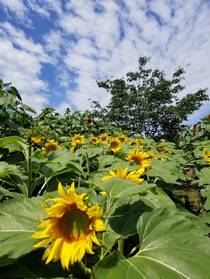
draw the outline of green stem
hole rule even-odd
[[[90,174],[89,161],[87,152],[85,152],[86,165],[87,169],[88,175]]]
[[[118,249],[123,255],[124,253],[124,239],[122,238],[118,240]]]
[[[47,179],[45,178],[46,179],[38,193],[38,195],[42,195],[41,194],[44,189],[46,185],[50,180],[52,177],[48,177]]]
[[[92,272],[92,270],[90,268],[86,267],[84,263],[81,261],[79,262],[78,263],[80,267],[84,272],[86,275],[91,276]]]
[[[28,151],[28,158],[27,163],[28,179],[28,196],[31,197],[32,195],[32,160],[31,162],[32,149],[31,145],[29,142]]]

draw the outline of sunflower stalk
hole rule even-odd
[[[124,253],[124,239],[122,238],[118,240],[118,249],[123,255]]]
[[[78,263],[80,267],[84,272],[86,275],[91,276],[92,274],[92,270],[85,265],[81,260],[79,263],[78,261]]]
[[[44,189],[47,184],[51,179],[53,177],[49,176],[51,177],[45,178],[45,181],[42,186],[38,193],[38,196],[41,195],[44,190]]]
[[[32,163],[31,159],[32,153],[32,147],[30,143],[29,142],[28,149],[28,157],[27,164],[28,180],[28,196],[31,197],[32,197]]]

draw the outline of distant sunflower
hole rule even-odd
[[[58,150],[60,146],[58,142],[54,140],[51,140],[47,143],[46,143],[42,149],[42,150],[44,154],[48,154],[50,151],[54,151]]]
[[[174,154],[174,151],[167,149],[166,149],[162,151],[162,153],[170,155]]]
[[[122,144],[126,142],[127,141],[127,137],[126,136],[122,134],[123,135],[120,135],[117,137]]]
[[[45,138],[43,135],[35,134],[31,137],[31,141],[32,143],[40,145],[41,144],[44,142]]]
[[[147,151],[147,157],[148,159],[152,158],[155,159],[156,157],[156,153],[154,151],[150,150],[151,151]]]
[[[104,133],[105,134],[101,134],[99,137],[101,143],[107,143],[109,138],[108,134]]]
[[[122,145],[119,139],[117,138],[113,138],[110,140],[109,147],[114,153],[120,151],[120,150],[122,146]]]
[[[72,145],[83,144],[85,140],[85,137],[84,136],[79,134],[75,134],[71,139]]]
[[[114,178],[119,178],[127,180],[130,180],[134,182],[135,183],[140,184],[145,180],[139,176],[143,175],[144,171],[140,170],[142,169],[135,171],[128,171],[128,168],[123,168],[119,167],[115,170],[117,171],[109,171],[109,175],[102,178],[102,181],[107,181]]]
[[[129,140],[128,144],[131,145],[137,145],[138,143],[138,139],[132,139],[130,140]]]
[[[100,143],[100,139],[98,137],[92,136],[91,138],[90,136],[90,141],[91,143],[96,145]]]
[[[106,230],[105,226],[102,220],[103,213],[101,207],[98,205],[94,205],[89,207],[85,204],[84,199],[86,195],[85,193],[78,195],[75,191],[75,187],[73,182],[66,192],[64,190],[60,182],[58,188],[59,198],[54,198],[47,200],[55,203],[51,206],[44,209],[49,217],[38,226],[41,230],[33,234],[31,238],[38,239],[43,239],[32,247],[35,248],[47,247],[41,259],[46,260],[46,264],[57,261],[60,259],[63,269],[69,269],[69,265],[72,265],[76,262],[80,262],[84,256],[86,252],[90,254],[94,254],[92,247],[93,243],[100,245],[100,243],[96,236],[96,232]]]
[[[207,161],[210,165],[210,151],[208,151],[204,148],[202,152],[203,156]]]
[[[148,154],[147,152],[139,151],[135,149],[133,150],[132,150],[127,154],[127,158],[126,159],[133,162],[138,165],[142,168],[144,169],[149,168],[151,164],[149,160],[148,161],[149,156],[148,158]]]

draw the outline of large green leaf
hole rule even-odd
[[[199,182],[201,185],[206,184],[210,184],[210,167],[204,167],[206,168],[202,168],[198,174],[199,178]]]
[[[210,186],[205,187],[207,188],[201,190],[201,195],[205,198],[205,202],[204,206],[205,210],[210,210]]]
[[[140,193],[142,193],[156,186],[155,184],[150,184],[145,182],[142,184],[137,184],[131,181],[123,179],[118,178],[114,178],[109,181],[103,183],[102,182],[100,187],[102,191],[104,191],[108,193],[110,199],[113,200],[133,195]]]
[[[104,258],[96,267],[95,272],[96,279],[126,279],[130,278],[135,279],[199,279],[210,279],[210,267],[209,263],[210,251],[210,240],[206,237],[204,232],[206,228],[202,222],[196,217],[190,215],[186,215],[175,210],[169,210],[165,209],[160,211],[148,213],[144,213],[140,218],[137,227],[141,246],[139,252],[133,257],[127,258],[116,252],[109,256]]]
[[[175,160],[171,161],[165,161],[157,160],[153,160],[152,163],[152,167],[147,173],[148,176],[157,177],[163,180],[164,182],[169,183],[174,183],[178,180],[176,179],[185,179],[185,177],[182,172],[180,164],[178,164]]]
[[[10,136],[8,137],[0,138],[0,147],[4,148],[8,148],[9,150],[9,152],[19,151],[23,151],[25,155],[26,156],[27,156],[28,150],[27,144],[23,141],[21,137],[15,136]]]
[[[132,235],[137,233],[136,228],[137,223],[139,218],[144,212],[153,210],[152,209],[152,208],[148,206],[138,197],[125,197],[116,201],[112,209],[113,210],[109,210],[111,214],[108,218],[109,222],[108,222],[112,230],[121,235],[126,236]]]
[[[32,233],[36,232],[36,227],[38,224],[45,216],[44,212],[41,206],[42,199],[40,196],[35,198],[25,198],[17,200],[11,200],[0,204],[0,257],[6,256],[12,259],[15,259],[21,256],[30,252],[35,241],[31,237]]]
[[[18,166],[14,165],[10,165],[6,162],[2,161],[4,162],[0,162],[0,178],[3,177],[5,177],[11,174],[14,174],[18,172],[19,170]]]

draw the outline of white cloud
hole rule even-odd
[[[46,54],[45,54],[42,46],[38,44],[34,44],[33,41],[26,38],[24,33],[14,28],[9,24],[4,23],[0,27],[4,27],[0,31],[0,38],[1,42],[0,47],[0,75],[3,80],[7,82],[12,82],[20,91],[24,101],[28,104],[31,105],[38,111],[45,105],[49,103],[46,93],[39,94],[39,92],[45,91],[49,88],[47,82],[43,81],[40,77],[42,66],[42,62],[50,61]]]
[[[24,4],[22,0],[0,0],[0,4],[2,7],[3,8],[7,11],[9,11],[15,14],[19,19],[24,18],[27,11],[27,7]]]

